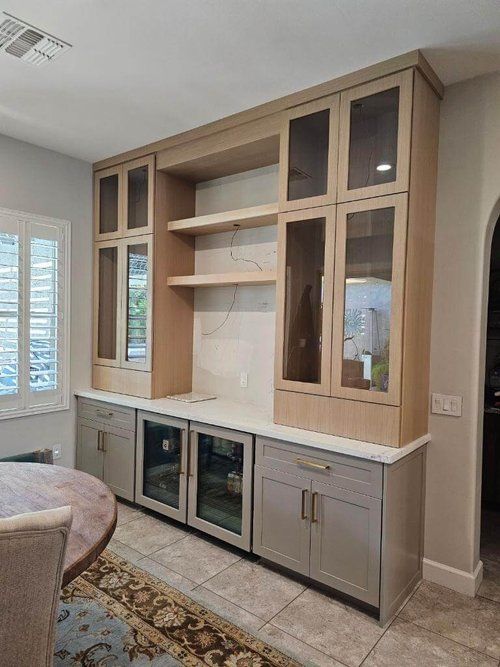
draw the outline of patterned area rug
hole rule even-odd
[[[62,591],[54,666],[112,667],[123,665],[161,667],[177,665],[221,667],[301,667],[297,663],[277,650],[221,618],[168,585],[106,550],[91,568]]]

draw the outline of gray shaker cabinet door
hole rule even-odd
[[[381,500],[333,486],[312,482],[311,553],[310,574],[311,578],[374,606],[379,606],[380,556],[381,516]]]
[[[135,463],[135,434],[124,430],[107,427],[104,434],[103,445],[105,451],[104,466],[104,481],[116,495],[130,501],[134,501]]]
[[[94,422],[83,419],[78,419],[77,461],[77,469],[103,480],[104,453],[99,448],[102,441],[102,429]]]
[[[309,517],[310,513],[311,481],[306,479],[256,465],[255,470],[254,503],[254,532],[253,550],[256,554],[304,575],[309,575],[310,531]]]

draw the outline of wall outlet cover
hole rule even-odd
[[[240,375],[240,387],[245,388],[249,387],[248,386],[248,373],[246,372],[241,372]]]
[[[52,448],[53,454],[53,458],[54,460],[59,459],[62,457],[62,445],[58,444],[54,444]]]

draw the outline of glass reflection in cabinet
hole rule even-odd
[[[178,510],[180,501],[180,475],[182,471],[182,429],[172,426],[145,420],[144,425],[143,450],[143,488],[142,495]]]
[[[326,109],[321,111],[290,120],[289,129],[289,146],[288,201],[297,200],[326,194],[328,182],[328,159],[330,110]]]
[[[118,212],[119,208],[119,174],[113,174],[99,179],[99,234],[118,232],[119,220]]]
[[[291,222],[286,225],[286,264],[285,289],[283,379],[311,383],[321,383],[322,330],[324,287],[325,223],[325,217]]]
[[[148,175],[149,167],[145,165],[127,171],[128,185],[128,200],[127,205],[128,209],[127,222],[128,229],[136,229],[148,226],[149,207],[148,206]]]
[[[198,475],[196,516],[201,519],[238,535],[242,535],[244,444],[238,442],[210,435],[200,432],[198,436],[198,458],[197,465]]]
[[[390,372],[389,359],[392,289],[394,224],[395,211],[393,207],[347,214],[345,259],[344,334],[342,372],[342,386],[381,392],[388,392]]]
[[[147,354],[148,301],[148,243],[139,243],[127,246],[127,324],[126,361],[145,363]]]
[[[117,317],[118,295],[118,245],[106,247],[100,247],[98,251],[98,321],[97,344],[97,356],[101,359],[115,360],[117,356]]]
[[[350,109],[349,163],[348,172],[348,189],[352,190],[396,181],[397,162],[398,122],[400,87],[395,87],[351,102]]]

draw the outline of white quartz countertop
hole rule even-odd
[[[273,423],[271,414],[258,406],[234,402],[220,398],[194,403],[188,403],[166,398],[152,400],[97,390],[91,389],[75,391],[77,396],[101,401],[201,423],[218,426],[298,444],[309,447],[357,457],[388,464],[394,463],[430,441],[430,434],[426,435],[401,448],[397,448],[280,425]]]

